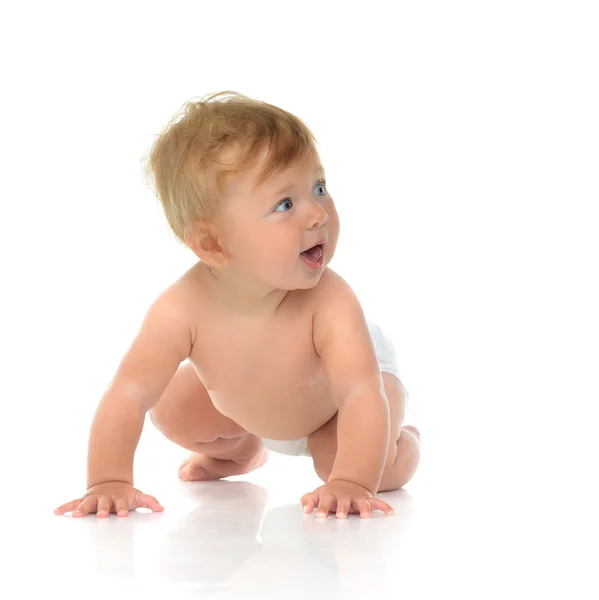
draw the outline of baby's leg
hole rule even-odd
[[[150,412],[150,417],[157,429],[173,442],[193,452],[179,468],[179,477],[184,480],[206,480],[248,473],[265,463],[268,457],[268,451],[264,448],[261,438],[249,433],[236,423],[216,410],[207,391],[190,363],[185,363],[179,367],[160,399]]]

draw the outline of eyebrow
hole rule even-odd
[[[293,184],[289,184],[274,194],[276,196],[282,195],[283,194],[294,187],[294,185]],[[314,168],[313,174],[318,174],[323,173],[321,174],[325,175],[325,171],[323,166],[322,165],[318,165],[318,166],[315,170]]]

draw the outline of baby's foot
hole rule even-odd
[[[184,481],[200,481],[215,480],[220,478],[249,473],[267,462],[269,455],[269,451],[264,447],[256,457],[248,460],[235,462],[231,460],[216,459],[197,453],[190,454],[182,463],[179,468],[178,474],[180,479]]]
[[[420,433],[418,429],[414,426],[410,425],[405,425],[407,426],[403,426],[402,429],[408,430],[416,436],[419,442],[420,442]]]

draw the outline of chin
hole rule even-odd
[[[298,286],[296,289],[310,289],[315,287],[319,283],[321,279],[323,274],[327,267],[326,268],[326,264],[320,271],[312,273],[311,276],[304,277],[302,282]]]
[[[308,282],[302,285],[289,289],[289,291],[309,290],[316,287],[318,283],[318,280],[316,280],[312,283]]]

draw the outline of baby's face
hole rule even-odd
[[[252,170],[238,175],[225,187],[227,229],[226,236],[227,248],[232,257],[232,267],[280,289],[301,289],[314,287],[334,254],[339,234],[339,218],[332,198],[326,187],[325,174],[316,152],[273,175],[259,186],[255,185],[264,164],[265,150]],[[321,268],[310,267],[300,256],[301,252],[323,240],[324,260]]]

